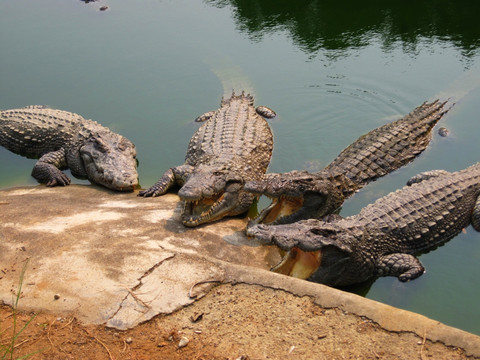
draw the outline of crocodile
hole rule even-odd
[[[134,144],[124,137],[93,121],[88,120],[77,114],[40,105],[33,105],[22,108],[0,111],[0,145],[14,153],[30,158],[38,159],[32,171],[32,175],[37,181],[50,187],[55,186],[65,186],[70,184],[71,180],[62,170],[69,168],[72,175],[81,179],[87,179],[92,182],[117,191],[132,191],[138,184],[136,152]]]
[[[450,240],[470,224],[475,230],[480,231],[480,162],[466,169],[452,173],[442,170],[426,172],[416,176],[409,181],[406,186],[381,198],[364,208],[356,215],[344,218],[339,215],[330,216],[324,219],[308,219],[291,224],[275,225],[259,224],[247,228],[247,234],[264,243],[274,244],[287,253],[280,264],[274,270],[281,273],[303,278],[332,286],[343,286],[367,281],[382,276],[394,276],[403,282],[415,279],[424,273],[424,268],[416,256],[432,250]]]
[[[431,133],[434,126],[448,110],[444,102],[436,101],[429,103],[425,102],[403,118],[377,128],[362,136],[340,153],[329,165],[319,172],[311,173],[307,171],[293,171],[285,173],[268,173],[261,179],[247,182],[244,189],[258,196],[265,195],[271,199],[272,203],[261,212],[251,223],[281,224],[290,223],[307,218],[320,218],[338,210],[346,199],[370,182],[389,173],[410,162],[426,148],[431,138]]]
[[[160,179],[151,188],[140,191],[139,196],[149,197],[162,195],[175,185],[180,186],[178,194],[184,205],[181,222],[188,227],[192,227],[217,220],[227,216],[233,216],[245,213],[254,201],[255,195],[242,190],[246,181],[260,179],[265,173],[270,161],[273,149],[273,135],[265,118],[271,118],[276,115],[271,109],[264,107],[253,108],[254,100],[252,96],[243,92],[239,96],[232,92],[231,98],[222,98],[219,109],[202,114],[195,120],[203,123],[190,140],[184,164],[167,170]]]

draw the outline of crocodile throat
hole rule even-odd
[[[273,267],[271,270],[278,273],[302,279],[308,279],[321,265],[322,255],[321,251],[307,252],[301,250],[297,248],[293,248],[287,252],[281,251],[284,255],[280,263]]]
[[[268,224],[275,224],[282,223],[291,215],[297,212],[303,205],[303,200],[304,200],[302,196],[296,197],[292,197],[283,195],[278,198],[269,198],[272,202],[269,206],[262,210],[256,218],[251,221],[252,225],[261,223]]]

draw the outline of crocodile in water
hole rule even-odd
[[[271,158],[273,147],[273,138],[272,133],[265,119],[276,115],[273,111],[265,107],[253,108],[253,97],[242,92],[239,96],[233,93],[229,99],[222,99],[220,108],[200,116],[196,120],[204,123],[191,138],[184,164],[167,170],[158,182],[148,189],[140,192],[139,196],[158,196],[166,193],[172,186],[177,185],[181,187],[177,193],[184,202],[184,209],[182,215],[182,222],[185,226],[192,227],[228,216],[238,215],[247,212],[254,199],[254,195],[243,190],[246,181],[260,179],[265,173]]]
[[[281,273],[311,280],[333,286],[342,286],[366,281],[381,276],[396,276],[401,281],[411,280],[423,275],[424,269],[416,255],[430,251],[451,239],[471,223],[476,230],[480,232],[480,162],[466,169],[452,173],[441,170],[428,172],[416,176],[403,188],[387,195],[361,210],[359,214],[344,219],[337,215],[327,219],[319,220],[315,219],[303,220],[292,224],[274,225],[258,224],[247,229],[247,235],[255,237],[262,242],[275,244],[288,253],[274,270]]]
[[[272,204],[262,211],[252,224],[263,223],[282,224],[310,218],[320,218],[338,210],[345,200],[368,183],[395,170],[411,161],[426,148],[431,138],[432,128],[448,110],[444,109],[446,102],[437,101],[425,103],[415,109],[411,113],[400,119],[377,128],[362,136],[344,150],[324,169],[316,173],[312,173],[305,171],[293,171],[281,174],[275,173],[266,174],[262,179],[248,182],[244,189],[256,195],[265,195],[272,200]]]
[[[138,185],[137,163],[135,146],[126,138],[113,132],[94,121],[88,120],[77,114],[61,110],[53,109],[43,106],[34,105],[23,108],[0,111],[0,145],[17,154],[38,160],[33,168],[32,175],[39,182],[51,186],[59,185],[64,186],[70,184],[70,178],[60,170],[69,168],[73,176],[93,182],[118,191],[131,191]]]

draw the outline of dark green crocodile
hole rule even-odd
[[[93,182],[118,191],[132,191],[138,184],[136,152],[135,146],[126,138],[113,132],[94,121],[88,120],[77,114],[61,110],[53,109],[43,106],[34,105],[23,108],[0,111],[0,145],[17,154],[31,158],[39,159],[33,168],[32,175],[38,181],[49,186],[59,185],[64,186],[70,184],[70,178],[60,170],[69,168],[73,176]]]
[[[253,108],[253,97],[242,92],[239,96],[233,93],[229,99],[222,99],[220,108],[198,117],[196,121],[205,122],[196,132],[190,140],[184,164],[167,170],[158,182],[148,189],[140,192],[140,196],[158,196],[166,193],[172,186],[177,185],[181,187],[177,193],[184,202],[184,209],[182,215],[182,222],[185,226],[192,227],[228,216],[238,215],[246,212],[253,202],[255,195],[242,190],[246,181],[260,179],[265,173],[271,158],[273,147],[273,138],[272,133],[265,119],[276,115],[273,111],[265,107]]]
[[[359,214],[344,219],[337,215],[329,219],[319,220],[315,219],[303,220],[292,224],[274,225],[259,224],[248,228],[247,235],[252,236],[265,243],[275,244],[288,253],[274,271],[311,280],[333,286],[343,286],[366,281],[379,276],[396,276],[401,281],[409,281],[424,274],[424,269],[416,255],[430,251],[454,237],[471,223],[476,230],[480,232],[480,162],[466,169],[452,173],[441,171],[427,172],[413,178],[407,186],[382,198],[361,210]]]
[[[334,212],[343,204],[344,200],[370,182],[395,170],[411,161],[426,148],[431,138],[432,129],[447,111],[445,107],[446,102],[437,101],[425,103],[415,109],[411,113],[400,119],[377,128],[362,136],[344,150],[324,169],[316,173],[312,173],[305,171],[293,171],[281,174],[273,173],[267,174],[261,179],[247,182],[244,189],[258,196],[265,195],[272,199],[272,204],[261,212],[259,216],[251,222],[255,224],[260,223],[282,224],[310,218],[319,218]]]

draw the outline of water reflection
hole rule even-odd
[[[240,31],[248,33],[252,40],[259,40],[269,33],[286,30],[297,45],[307,53],[314,54],[321,49],[333,51],[334,56],[346,55],[345,50],[367,46],[374,39],[379,38],[386,52],[400,45],[405,52],[415,55],[420,42],[426,39],[448,43],[459,49],[462,56],[470,57],[476,54],[480,45],[480,29],[477,20],[480,9],[480,2],[471,1],[439,0],[434,1],[430,0],[418,1],[407,5],[403,2],[391,1],[343,1],[340,6],[338,2],[317,0],[305,1],[251,0],[204,0],[208,4],[218,7],[232,6],[234,17]]]

